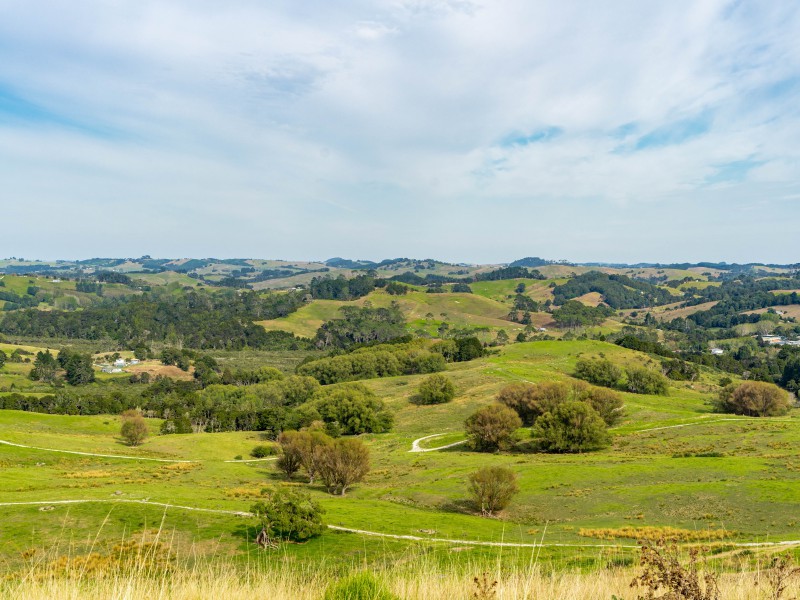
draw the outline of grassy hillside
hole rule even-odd
[[[348,302],[329,300],[315,300],[284,318],[257,322],[269,330],[282,330],[306,337],[314,337],[316,331],[323,322],[338,317],[340,307],[347,305],[363,306],[367,301],[375,307],[387,307],[393,302],[397,302],[408,322],[411,330],[424,329],[433,335],[441,322],[448,322],[451,326],[487,328],[492,331],[504,329],[510,334],[520,331],[525,327],[503,319],[508,313],[509,307],[496,300],[476,294],[460,293],[431,294],[418,291],[413,291],[401,296],[393,296],[378,290],[356,301]],[[537,315],[543,321],[550,322],[549,316]]]
[[[597,565],[608,559],[593,547],[599,543],[633,546],[634,539],[604,541],[584,536],[580,530],[634,526],[676,527],[689,530],[725,529],[728,542],[796,540],[796,516],[800,508],[800,419],[795,416],[760,420],[711,414],[708,401],[718,388],[719,373],[706,369],[695,383],[673,383],[668,397],[624,394],[626,417],[613,431],[614,444],[606,450],[579,455],[550,455],[521,452],[496,455],[471,452],[460,446],[441,451],[410,453],[413,439],[444,433],[425,442],[428,448],[461,440],[463,420],[478,407],[490,402],[501,386],[511,381],[566,380],[579,357],[603,355],[621,366],[635,364],[655,367],[653,358],[603,342],[549,342],[516,344],[502,349],[499,355],[449,366],[448,373],[457,388],[457,398],[446,405],[418,406],[408,402],[422,376],[406,376],[365,381],[395,413],[397,423],[390,434],[362,436],[372,451],[372,472],[343,499],[302,483],[300,476],[291,485],[306,488],[324,505],[329,524],[392,535],[432,536],[463,541],[572,544],[541,549],[543,559],[565,564]],[[37,531],[71,531],[75,553],[87,552],[90,539],[101,545],[163,524],[182,551],[223,554],[237,561],[246,559],[254,523],[246,518],[138,503],[144,501],[223,511],[246,511],[265,485],[287,485],[271,461],[232,462],[262,440],[256,432],[158,436],[159,420],[150,420],[152,436],[138,449],[124,446],[118,436],[119,420],[114,416],[72,417],[0,411],[0,440],[47,449],[193,462],[175,463],[63,453],[0,444],[0,502],[43,502],[47,504],[6,506],[0,553],[15,565]],[[358,534],[330,532],[306,544],[286,546],[281,553],[294,563],[350,564],[366,554],[370,561],[402,556],[422,542],[365,537]],[[465,502],[465,476],[484,465],[506,465],[517,473],[522,491],[500,519],[479,518]],[[461,544],[462,550],[453,555],[454,544],[432,544],[430,559],[465,564],[495,558],[502,549]],[[96,502],[57,505],[63,500],[91,500]],[[531,559],[528,553],[517,557],[523,564]],[[504,560],[516,561],[510,551]]]

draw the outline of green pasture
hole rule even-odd
[[[800,419],[796,414],[772,419],[752,419],[713,414],[709,406],[721,374],[705,368],[696,382],[672,382],[668,396],[625,395],[625,417],[612,431],[614,445],[602,451],[572,455],[544,455],[529,451],[530,430],[519,430],[519,450],[501,454],[476,454],[463,445],[432,452],[410,453],[412,441],[427,435],[445,434],[422,442],[422,448],[433,448],[463,440],[463,420],[478,407],[487,404],[510,381],[568,380],[579,357],[604,356],[622,367],[629,365],[657,366],[654,358],[610,344],[591,341],[554,341],[513,344],[486,358],[450,365],[447,372],[457,390],[456,398],[446,405],[420,406],[408,402],[423,376],[405,376],[365,381],[395,414],[395,428],[388,434],[361,436],[372,451],[372,472],[343,499],[306,484],[301,476],[287,483],[271,461],[227,463],[265,440],[256,432],[158,436],[159,420],[150,420],[151,435],[141,447],[130,448],[120,441],[118,416],[62,416],[0,411],[0,440],[49,449],[194,462],[172,463],[60,453],[0,445],[0,502],[43,502],[74,499],[141,500],[208,509],[247,511],[265,485],[290,485],[305,489],[325,506],[327,523],[389,534],[462,540],[594,544],[634,544],[634,540],[605,541],[580,535],[580,529],[633,526],[667,526],[688,529],[724,529],[731,541],[772,541],[797,539],[800,506]],[[255,522],[244,518],[134,504],[101,503],[57,506],[45,511],[29,506],[6,507],[0,552],[9,557],[30,546],[39,531],[68,531],[71,540],[98,539],[98,544],[162,525],[182,546],[205,555],[219,552],[246,558]],[[286,546],[281,552],[291,563],[306,560],[338,562],[421,551],[453,562],[497,558],[499,550],[474,546],[452,554],[453,543],[441,545],[328,532],[310,543]],[[521,491],[500,519],[478,517],[465,500],[467,474],[486,465],[504,465],[517,472]],[[597,555],[596,549],[563,547],[543,549],[543,556],[561,562]],[[526,551],[506,549],[507,556],[529,557]]]

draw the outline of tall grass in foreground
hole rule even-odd
[[[714,556],[704,556],[698,547],[681,547],[660,542],[643,544],[640,566],[600,567],[578,573],[539,562],[537,549],[532,552],[528,566],[516,561],[455,559],[450,567],[432,559],[423,546],[411,550],[396,563],[391,556],[373,557],[368,575],[362,558],[355,558],[349,567],[338,562],[297,562],[291,554],[282,550],[270,551],[254,550],[245,557],[217,556],[199,552],[194,546],[184,550],[160,528],[143,532],[109,547],[97,543],[98,536],[79,551],[72,545],[23,552],[23,563],[7,563],[5,574],[0,570],[0,599],[19,600],[210,600],[510,600],[633,600],[665,597],[675,600],[790,600],[800,594],[800,571],[784,548],[780,555],[771,550],[747,551],[747,560],[739,563],[730,550],[722,550]],[[692,578],[700,582],[697,588],[719,592],[664,595],[664,590],[654,588],[653,581],[669,581],[686,591]],[[635,578],[650,587],[630,587]]]
[[[273,571],[238,574],[222,565],[175,571],[160,577],[149,577],[134,573],[113,573],[91,578],[49,577],[8,582],[3,586],[2,597],[17,600],[72,600],[84,598],[126,600],[209,600],[252,600],[256,598],[275,600],[321,600],[330,580],[321,575]],[[613,595],[623,600],[634,599],[646,592],[628,587],[634,572],[599,572],[587,574],[563,574],[545,575],[537,573],[488,574],[498,578],[493,595],[486,598],[535,600],[612,600]],[[390,591],[400,599],[443,600],[471,599],[476,588],[471,578],[444,573],[405,572],[397,575],[386,573],[380,574]],[[742,573],[722,577],[720,583],[720,597],[726,600],[763,600],[771,597],[763,585],[757,585],[759,574]],[[785,596],[786,600],[795,596],[797,589],[794,585]]]

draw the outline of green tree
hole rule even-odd
[[[316,394],[314,400],[314,407],[323,421],[337,424],[342,434],[349,435],[355,435],[363,433],[382,433],[390,430],[393,422],[393,417],[384,407],[383,402],[370,390],[361,384],[347,384],[324,389]]]
[[[465,420],[465,429],[470,441],[471,447],[476,450],[492,452],[509,448],[512,444],[515,431],[522,426],[522,421],[515,411],[501,404],[492,404],[479,409]]]
[[[455,388],[451,380],[447,376],[440,374],[434,374],[424,379],[420,384],[418,388],[417,393],[412,399],[415,403],[424,405],[445,403],[451,401],[455,396]]]
[[[575,377],[582,379],[592,384],[607,387],[615,387],[618,383],[621,377],[621,373],[620,369],[607,359],[599,358],[586,359],[582,358],[577,361],[574,374]]]
[[[631,367],[626,370],[626,387],[629,392],[640,394],[661,395],[668,395],[668,390],[667,379],[660,373],[641,367]]]
[[[301,433],[297,431],[284,431],[279,435],[277,440],[281,448],[281,454],[276,463],[277,467],[290,479],[299,471],[302,466],[303,439]]]
[[[602,448],[610,445],[610,437],[607,431],[605,423],[598,413],[587,403],[578,401],[569,401],[559,405],[551,412],[546,413],[537,420],[532,430],[532,434],[538,445],[544,452],[565,453],[580,452]]]
[[[484,516],[490,516],[506,507],[514,496],[519,490],[516,474],[509,468],[498,466],[482,468],[468,476],[468,489],[471,499]]]
[[[347,490],[354,484],[362,481],[370,469],[369,450],[365,444],[358,439],[348,438],[336,439],[333,443],[324,445],[321,450],[321,458],[319,466],[319,475],[330,493],[344,496]]]
[[[127,410],[122,415],[122,422],[120,434],[127,444],[131,446],[139,446],[146,438],[148,434],[148,430],[146,422],[140,411],[134,410]]]
[[[44,352],[38,351],[34,362],[34,366],[29,375],[31,379],[38,381],[52,382],[56,376],[58,367],[58,363],[53,355],[48,350]]]
[[[0,368],[2,368],[5,364],[7,359],[7,355],[1,349],[0,352]]]
[[[608,426],[612,426],[618,423],[623,417],[623,408],[624,402],[621,395],[609,389],[592,387],[587,389],[579,394],[579,399],[588,403],[600,416]]]
[[[268,491],[266,499],[258,502],[251,507],[250,512],[256,515],[260,522],[263,533],[267,535],[269,541],[275,540],[301,542],[320,535],[326,530],[323,520],[324,509],[308,495],[289,489],[279,488]]]

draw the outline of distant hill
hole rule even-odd
[[[509,267],[537,267],[553,264],[557,261],[548,260],[537,257],[524,257],[526,258],[519,259],[509,263]],[[558,264],[572,265],[570,263],[562,262]]]

